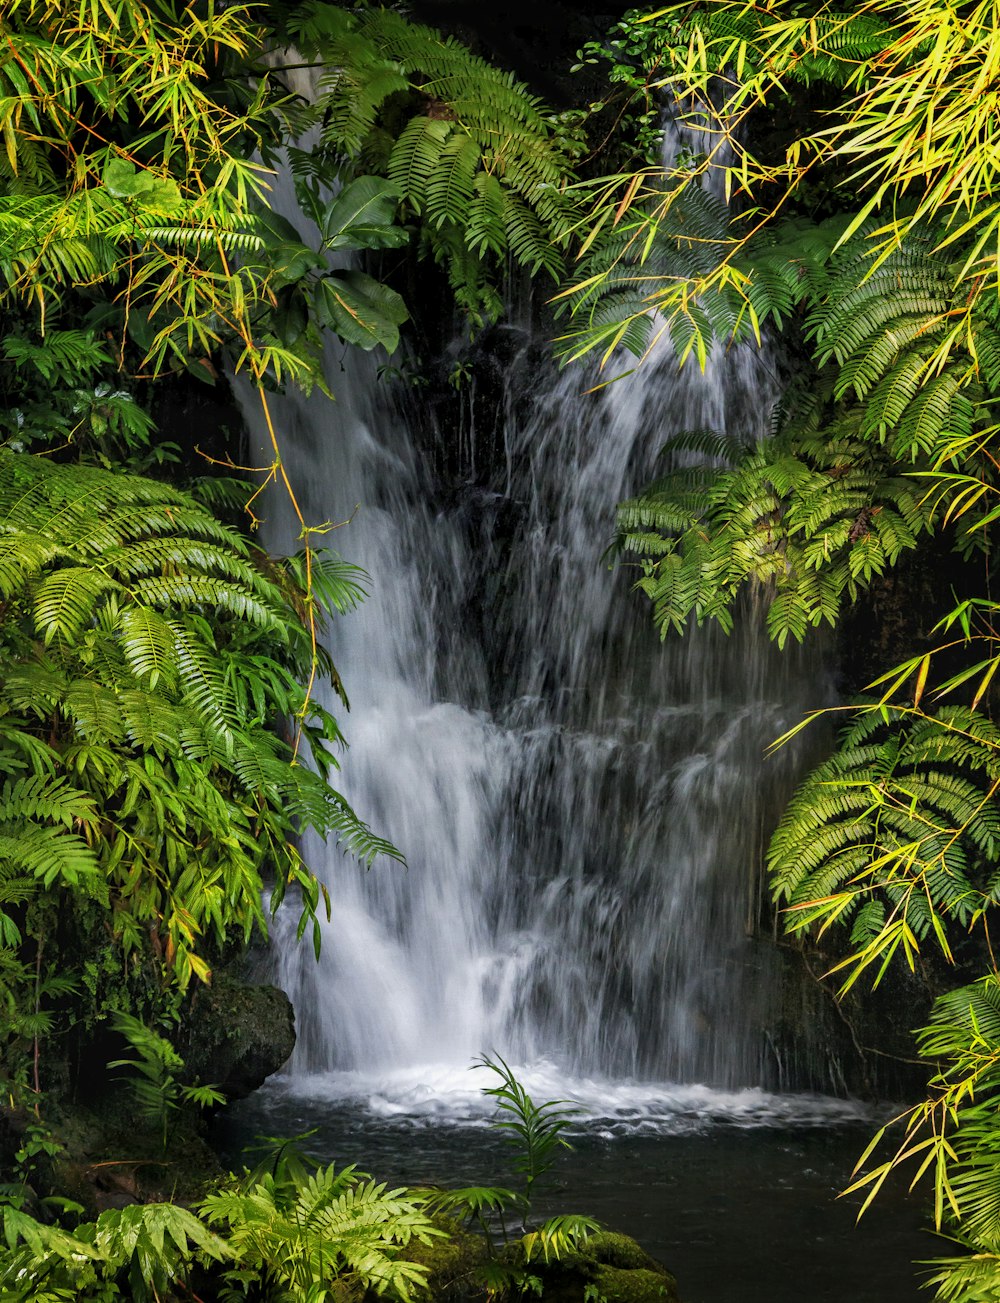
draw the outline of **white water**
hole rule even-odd
[[[535,1101],[568,1100],[574,1111],[567,1124],[570,1132],[605,1140],[634,1136],[671,1136],[700,1134],[721,1124],[742,1129],[785,1127],[801,1128],[870,1123],[879,1114],[860,1102],[807,1093],[776,1094],[757,1087],[728,1090],[696,1083],[640,1082],[585,1076],[568,1076],[559,1064],[543,1061],[518,1067],[518,1080]],[[363,1069],[278,1077],[269,1085],[263,1113],[274,1119],[272,1131],[309,1125],[295,1113],[305,1096],[312,1118],[319,1104],[345,1118],[359,1114],[398,1127],[490,1128],[495,1118],[495,1102],[482,1089],[497,1084],[497,1078],[482,1068],[459,1070],[451,1064],[429,1063],[378,1072]]]
[[[300,1037],[293,1072],[382,1072],[431,1063],[463,1069],[477,1052],[495,1049],[521,1064],[546,1057],[573,1072],[746,1087],[767,1080],[766,1048],[759,1029],[773,995],[768,950],[745,937],[756,922],[760,831],[785,774],[762,758],[764,745],[794,720],[804,694],[752,626],[725,639],[709,630],[661,646],[625,577],[602,562],[616,501],[650,476],[657,448],[671,429],[764,417],[770,392],[753,353],[715,360],[705,377],[666,358],[630,383],[588,398],[579,373],[514,375],[511,388],[537,396],[501,416],[509,463],[495,495],[475,487],[448,510],[434,510],[434,486],[399,416],[382,403],[370,359],[348,353],[334,375],[339,401],[291,398],[280,403],[286,460],[310,521],[356,519],[333,540],[372,574],[372,594],[360,613],[335,621],[332,651],[353,699],[341,785],[363,816],[405,850],[408,869],[380,863],[367,875],[333,849],[310,843],[307,858],[328,881],[335,907],[319,964],[291,938],[291,910],[274,935],[280,982],[295,999]],[[270,504],[271,538],[293,547],[281,499]],[[509,541],[491,537],[488,521],[504,505]]]
[[[468,1064],[480,1052],[499,1052],[547,1092],[610,1101],[650,1118],[719,1111],[735,1118],[810,1113],[815,1100],[777,1099],[760,1088],[782,1084],[767,1038],[780,1004],[778,968],[770,945],[757,940],[760,844],[795,764],[792,751],[765,763],[763,749],[825,691],[795,656],[777,657],[751,615],[728,640],[709,628],[660,645],[644,602],[602,557],[612,532],[615,503],[654,476],[658,451],[671,432],[700,426],[762,432],[774,394],[765,359],[748,348],[714,356],[704,376],[692,365],[679,372],[667,345],[634,378],[591,396],[578,368],[558,375],[525,340],[505,375],[494,429],[439,430],[412,404],[404,417],[370,358],[331,342],[326,364],[338,402],[292,395],[276,403],[285,462],[309,522],[354,520],[329,541],[371,574],[371,595],[359,613],[335,621],[330,644],[353,705],[343,724],[350,745],[338,783],[363,817],[405,851],[407,869],[383,861],[366,873],[332,847],[307,839],[307,861],[327,882],[334,905],[320,960],[294,939],[293,906],[274,926],[274,975],[295,1003],[299,1040],[286,1085],[327,1098],[368,1099],[374,1111],[465,1112],[470,1092]],[[288,503],[271,494],[266,538],[277,551],[296,548]],[[429,456],[435,445],[461,449],[458,483],[438,484]]]

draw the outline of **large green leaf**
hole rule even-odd
[[[153,208],[161,212],[174,212],[183,206],[178,184],[169,178],[165,179],[147,170],[137,170],[135,165],[120,158],[113,158],[107,163],[102,176],[104,187],[112,197],[141,202],[145,208]]]
[[[318,282],[315,293],[315,308],[320,320],[348,342],[369,351],[380,345],[390,354],[395,351],[399,341],[399,326],[408,319],[408,312],[402,299],[398,294],[366,274],[354,271],[333,274]]]
[[[327,206],[321,228],[325,244],[332,250],[346,250],[392,248],[400,247],[409,241],[409,232],[393,223],[401,192],[395,185],[384,179],[372,176],[362,176],[349,183]]]
[[[274,286],[278,288],[298,282],[311,273],[325,269],[325,261],[318,253],[303,242],[300,234],[289,220],[278,213],[269,210],[256,215],[254,225],[256,231],[264,241],[268,257],[275,270]]]

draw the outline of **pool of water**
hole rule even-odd
[[[862,1105],[812,1096],[773,1096],[760,1091],[718,1092],[705,1087],[558,1081],[541,1065],[522,1074],[536,1100],[571,1094],[581,1108],[571,1134],[573,1148],[558,1155],[550,1184],[537,1204],[538,1214],[573,1211],[593,1215],[608,1227],[630,1233],[675,1274],[684,1303],[915,1303],[927,1297],[912,1262],[949,1251],[946,1243],[926,1232],[926,1196],[909,1196],[901,1183],[887,1190],[856,1225],[859,1196],[838,1197],[879,1120]],[[312,1131],[304,1146],[324,1161],[355,1163],[382,1180],[402,1184],[509,1184],[510,1149],[488,1119],[493,1105],[477,1089],[491,1079],[481,1073],[461,1078],[428,1067],[375,1080],[341,1073],[277,1081],[219,1118],[217,1141],[232,1162],[256,1136],[289,1136]]]

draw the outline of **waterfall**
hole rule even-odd
[[[617,503],[654,477],[661,447],[673,431],[710,427],[762,434],[776,391],[766,356],[748,346],[715,351],[703,373],[693,364],[680,369],[666,341],[633,377],[592,394],[580,367],[558,372],[531,341],[509,328],[493,421],[471,400],[461,429],[437,430],[415,391],[380,382],[373,358],[329,340],[326,371],[337,401],[294,393],[274,400],[285,462],[308,523],[350,521],[327,540],[371,575],[370,595],[359,612],[333,621],[329,645],[351,698],[340,786],[362,817],[405,852],[407,868],[381,861],[368,872],[312,836],[305,859],[327,884],[334,905],[319,961],[296,939],[290,905],[273,929],[274,976],[295,1004],[299,1042],[290,1070],[297,1079],[326,1073],[357,1081],[434,1078],[465,1069],[476,1053],[496,1051],[517,1065],[546,1063],[565,1077],[703,1083],[722,1089],[780,1084],[765,1033],[781,995],[775,951],[757,939],[762,841],[793,779],[793,748],[765,763],[764,747],[825,696],[816,665],[769,646],[757,611],[746,609],[729,638],[709,627],[661,642],[626,573],[605,560]],[[289,504],[271,493],[266,539],[278,551],[297,547]],[[436,470],[435,441],[458,469],[446,484]]]

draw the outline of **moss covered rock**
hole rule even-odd
[[[513,1240],[502,1246],[493,1258],[483,1236],[462,1228],[455,1220],[440,1216],[432,1219],[444,1236],[427,1245],[412,1241],[400,1256],[428,1267],[428,1296],[437,1303],[481,1303],[496,1294],[490,1291],[502,1286],[513,1298],[518,1296],[519,1283],[532,1282],[523,1297],[533,1297],[538,1286],[546,1303],[679,1303],[674,1277],[629,1235],[602,1231],[589,1237],[577,1250],[547,1262],[536,1257],[526,1262],[522,1240]]]
[[[288,1060],[295,1046],[294,1011],[286,994],[274,986],[249,984],[224,973],[218,973],[210,987],[200,989],[184,1021],[183,1035],[179,1047],[189,1073],[203,1083],[216,1085],[230,1100],[245,1098]]]
[[[624,1234],[608,1231],[603,1231],[590,1236],[583,1244],[582,1251],[584,1256],[594,1262],[608,1267],[627,1271],[640,1270],[664,1273],[664,1268],[654,1259],[632,1238]]]
[[[679,1303],[675,1279],[661,1267],[626,1269],[600,1264],[592,1280],[590,1296],[598,1303],[602,1300],[612,1303]]]
[[[541,1281],[543,1298],[553,1303],[679,1303],[675,1279],[661,1264],[647,1254],[635,1240],[624,1234],[604,1231],[594,1234],[581,1243],[577,1251],[547,1263],[534,1260],[529,1264],[529,1271]]]
[[[488,1248],[483,1237],[462,1228],[459,1223],[448,1217],[436,1216],[431,1220],[443,1234],[427,1245],[413,1239],[401,1256],[428,1269],[427,1286],[431,1298],[454,1303],[467,1298],[480,1297],[484,1294],[478,1270],[488,1261]]]

